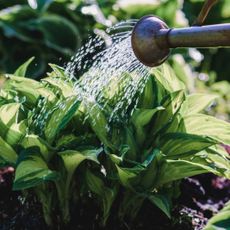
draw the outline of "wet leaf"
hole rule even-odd
[[[14,75],[22,77],[25,77],[26,75],[27,69],[28,67],[34,59],[34,57],[31,57],[31,58],[19,67],[18,68],[14,73]]]
[[[47,181],[54,181],[58,179],[58,173],[50,170],[44,160],[40,152],[38,147],[34,147],[23,150],[20,154],[17,163],[17,164],[13,186],[13,190],[18,190],[27,189],[33,187],[34,187]]]
[[[7,166],[15,166],[17,159],[18,156],[17,155],[13,148],[0,137],[0,167]]]

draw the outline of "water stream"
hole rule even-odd
[[[131,33],[136,21],[131,19],[130,21],[122,22],[108,29],[103,39],[98,36],[95,38],[91,38],[87,44],[81,48],[66,66],[66,73],[72,78],[76,78],[76,73],[86,71],[81,77],[80,79],[75,79],[75,85],[74,87],[77,94],[80,95],[80,100],[91,100],[103,107],[110,106],[111,111],[109,120],[111,121],[117,119],[124,119],[128,111],[132,112],[138,102],[138,97],[136,96],[143,91],[148,75],[148,68],[139,62],[136,58],[132,50],[131,43]],[[98,51],[102,47],[105,49]]]
[[[65,81],[74,81],[74,91],[76,94],[77,100],[79,100],[86,105],[90,104],[91,107],[88,107],[86,117],[91,113],[94,105],[100,106],[100,109],[105,110],[109,110],[108,122],[125,122],[137,106],[139,96],[143,90],[147,79],[149,75],[149,69],[137,60],[132,50],[131,43],[131,33],[136,21],[132,20],[130,21],[122,22],[110,28],[103,34],[103,38],[99,36],[92,38],[72,57],[70,62],[65,67],[66,75],[70,77]],[[41,101],[39,111],[34,121],[34,125],[42,130],[46,125],[47,119],[52,110],[47,110],[45,105],[46,101]],[[62,100],[55,105],[55,108],[63,109],[68,102]],[[56,119],[58,120],[60,114],[56,114]]]

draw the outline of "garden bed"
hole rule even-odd
[[[180,184],[181,194],[173,211],[172,219],[168,219],[161,211],[148,202],[145,203],[134,222],[130,223],[126,222],[120,223],[110,217],[108,225],[113,229],[149,229],[164,230],[168,229],[183,230],[202,229],[208,220],[223,207],[224,203],[230,199],[230,180],[215,176],[211,174],[206,174],[185,179]],[[12,191],[12,183],[14,174],[12,168],[6,168],[0,171],[0,203],[1,207],[0,216],[0,230],[17,230],[42,229],[46,230],[50,229],[47,227],[43,218],[41,205],[37,201],[35,197],[30,193],[24,201],[20,192]],[[99,212],[97,206],[92,202],[91,206],[82,203],[77,207],[71,207],[72,211],[72,221],[68,227],[64,227],[62,228],[75,229],[100,229],[97,216]]]

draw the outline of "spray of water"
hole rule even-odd
[[[138,102],[138,97],[136,96],[142,92],[149,73],[148,68],[139,62],[136,58],[132,50],[131,43],[131,31],[136,22],[135,20],[122,22],[107,30],[103,40],[99,37],[92,39],[83,47],[79,51],[66,66],[66,71],[73,79],[78,71],[86,70],[90,64],[90,68],[83,75],[80,79],[76,80],[75,87],[75,91],[79,96],[81,101],[91,100],[105,108],[109,105],[111,110],[109,120],[110,121],[118,119],[124,119],[129,111],[129,115],[134,110]],[[101,47],[105,47],[101,51],[97,52]]]
[[[66,81],[74,81],[74,91],[76,94],[77,100],[79,100],[87,106],[88,105],[87,109],[86,120],[93,109],[93,105],[98,106],[103,110],[109,110],[108,122],[120,121],[124,122],[132,113],[136,107],[138,102],[138,96],[143,90],[149,74],[148,68],[139,62],[136,58],[132,50],[131,43],[131,32],[136,22],[134,19],[130,21],[122,22],[110,28],[102,36],[97,36],[94,38],[90,38],[89,40],[77,53],[65,67],[66,75],[70,77]],[[35,120],[36,126],[40,127],[40,130],[45,127],[47,119],[52,112],[56,109],[64,108],[68,103],[68,101],[61,101],[56,104],[54,110],[41,109]],[[59,119],[58,114],[56,114],[56,119]]]

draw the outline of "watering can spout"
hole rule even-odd
[[[230,23],[204,26],[194,26],[185,28],[171,29],[160,19],[154,16],[145,16],[138,21],[133,30],[131,38],[133,51],[139,61],[148,66],[152,67],[157,66],[163,63],[168,57],[170,53],[170,48],[183,47],[195,47],[199,48],[218,47],[230,47]]]

